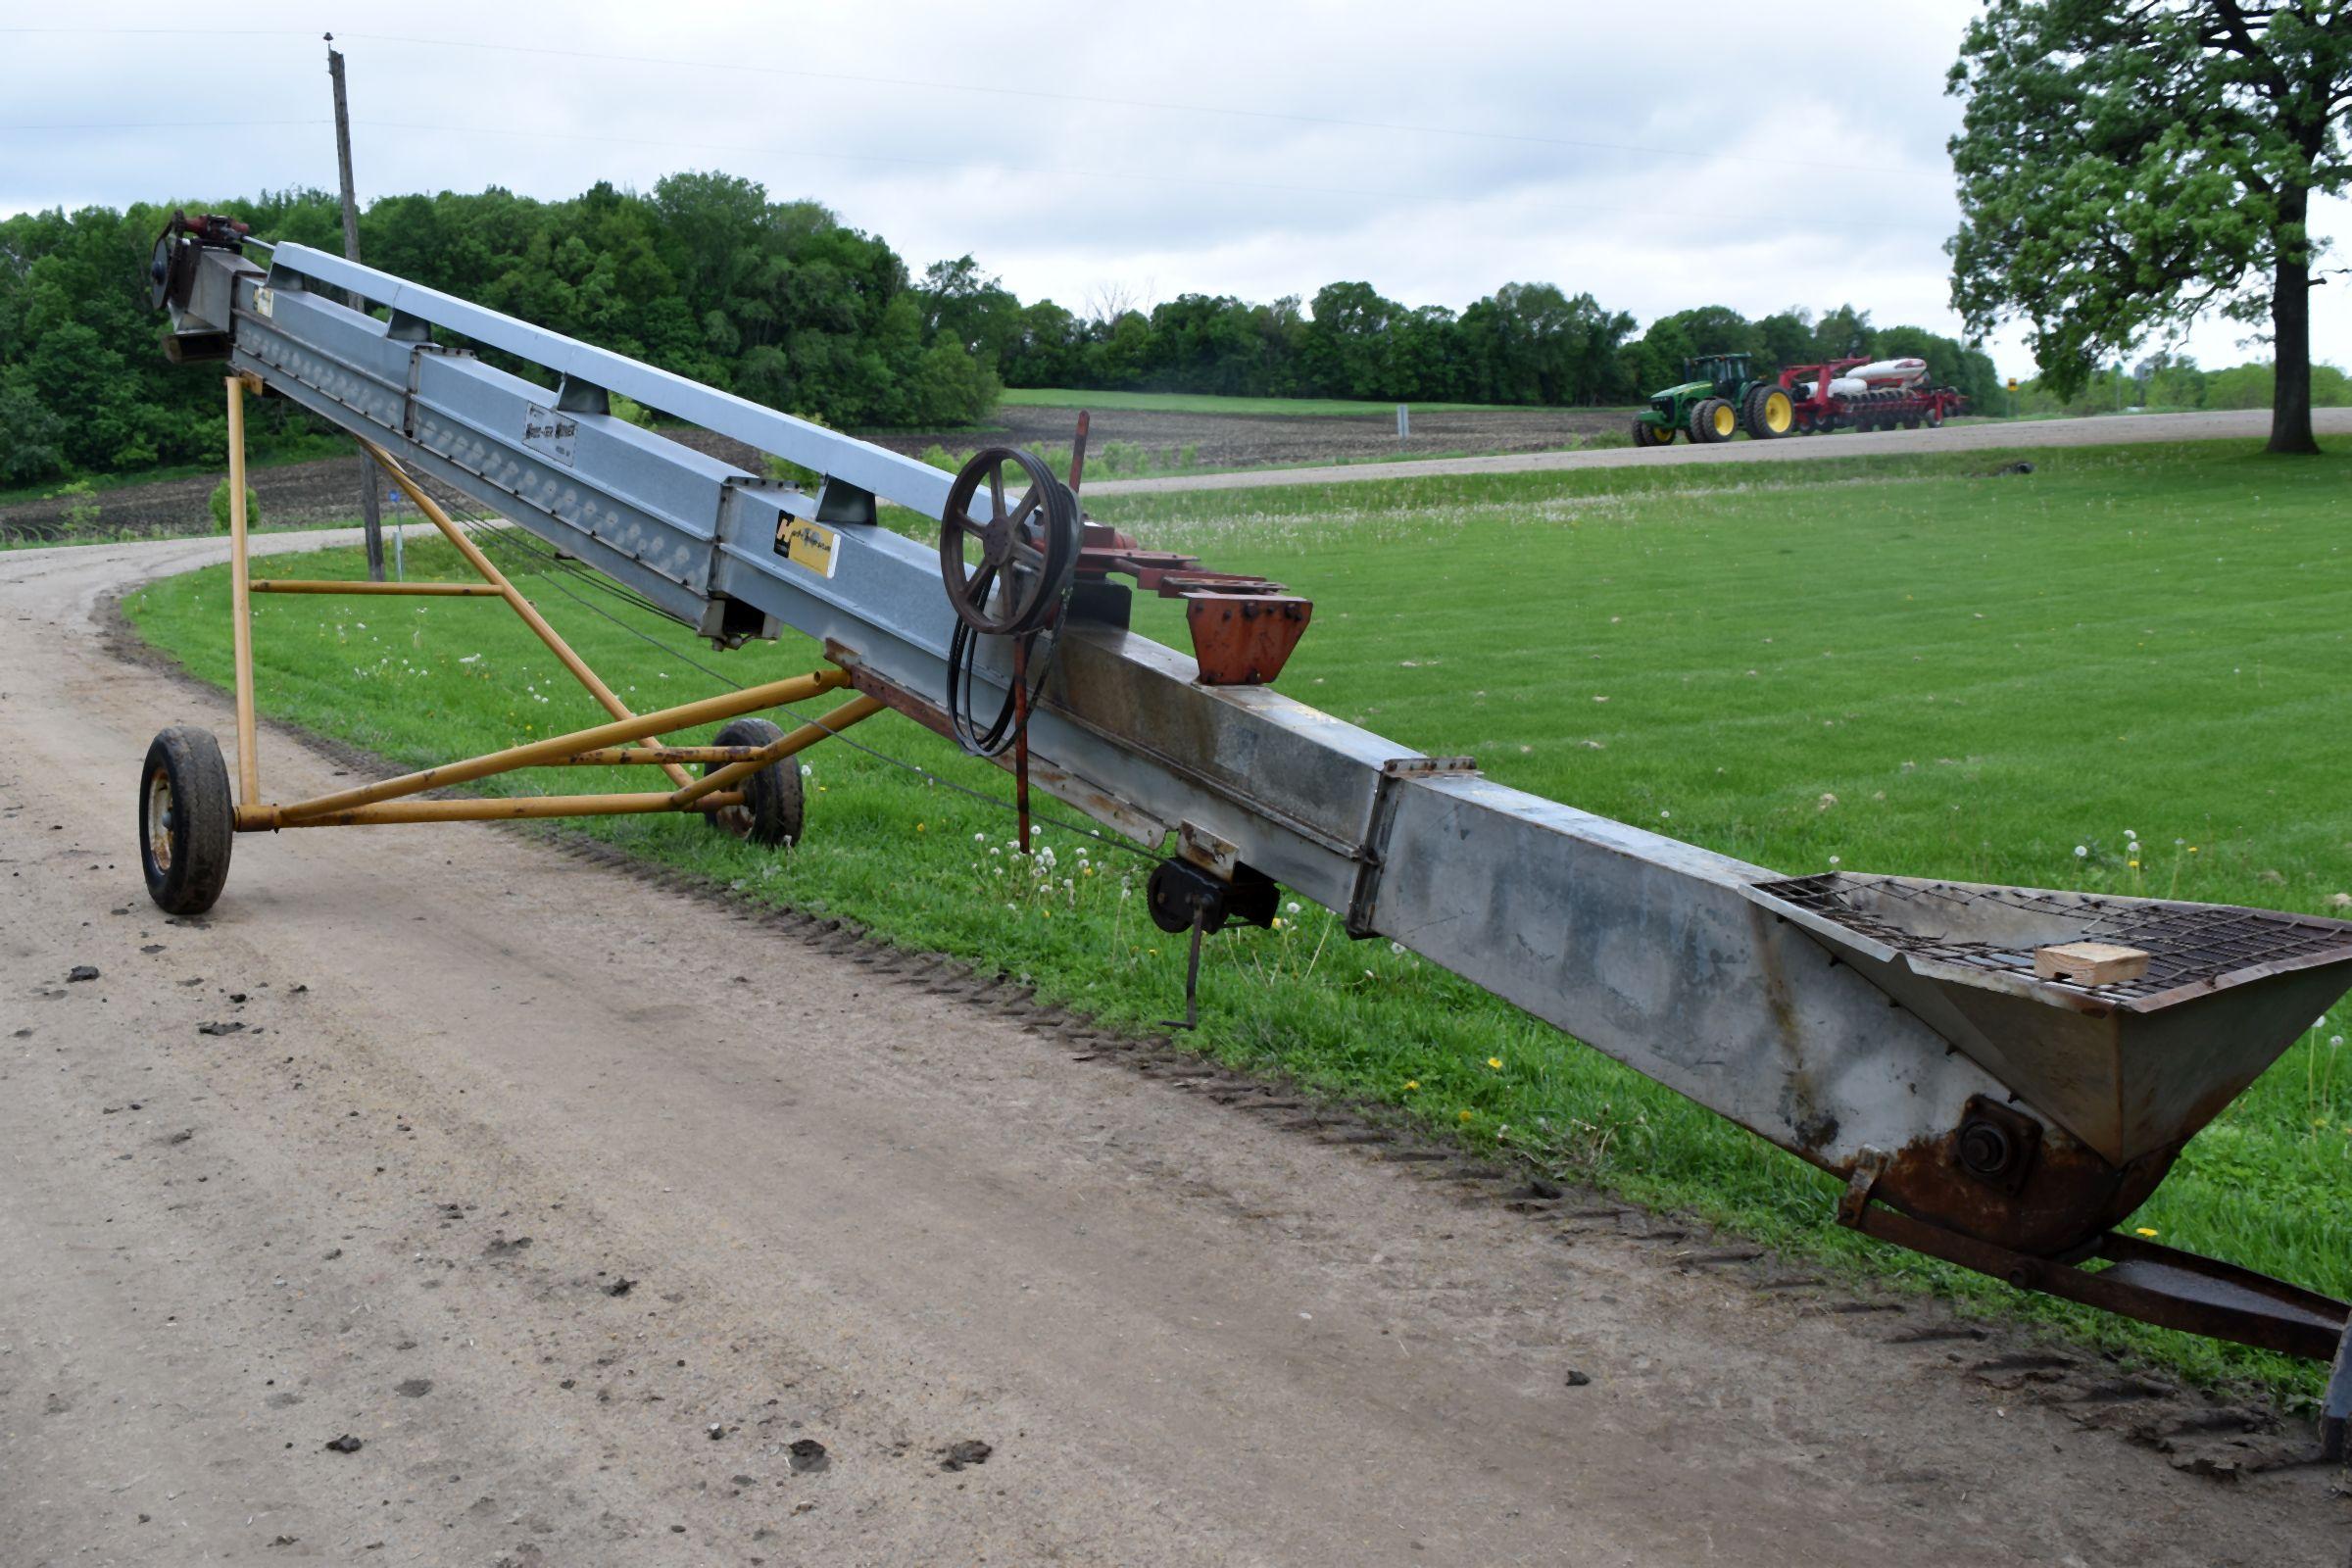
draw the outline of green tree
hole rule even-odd
[[[2251,322],[2268,317],[2278,363],[2270,452],[2312,453],[2309,294],[2315,246],[2306,226],[2312,193],[2339,193],[2352,175],[2342,145],[2346,109],[2352,106],[2352,3],[2328,0],[1995,0],[1969,27],[1948,89],[1965,103],[1963,130],[1950,141],[1964,219],[1951,242],[1954,304],[1979,335],[2006,318],[2030,319],[2036,362],[2061,397],[2144,338],[2214,309]]]

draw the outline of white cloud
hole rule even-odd
[[[1941,243],[1957,220],[1942,145],[1958,122],[1942,83],[1970,7],[1955,0],[1894,6],[1859,1],[1673,13],[1592,4],[1107,7],[1008,0],[992,7],[596,4],[514,8],[351,0],[333,18],[348,58],[362,196],[497,184],[537,197],[568,196],[600,178],[643,188],[678,168],[722,168],[762,181],[776,197],[812,196],[886,238],[915,267],[969,251],[1021,294],[1076,302],[1107,278],[1158,297],[1195,290],[1264,299],[1358,277],[1408,303],[1461,306],[1511,279],[1552,280],[1642,318],[1710,301],[1750,313],[1851,302],[1877,318],[1952,330]],[[322,46],[315,31],[275,27],[279,13],[204,14],[251,35],[194,32],[185,8],[107,9],[104,34],[56,8],[12,4],[0,16],[10,34],[8,125],[73,125],[71,130],[0,129],[0,210],[191,199],[334,180]],[[2322,357],[2352,361],[2352,317],[2327,288],[2314,295],[2315,346]],[[2215,321],[2189,341],[2207,364],[2240,359],[2242,327]],[[2031,370],[2013,329],[1992,344],[2005,370]],[[2341,232],[2346,204],[2324,203],[2322,231]],[[150,122],[273,122],[112,129]]]

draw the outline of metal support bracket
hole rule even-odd
[[[1839,1225],[1857,1229],[1863,1227],[1874,1189],[1888,1162],[1888,1155],[1881,1149],[1865,1147],[1857,1157],[1847,1185],[1839,1197],[1837,1217]]]
[[[1382,762],[1374,787],[1374,794],[1363,841],[1355,852],[1356,871],[1344,921],[1348,936],[1360,940],[1376,936],[1375,909],[1395,809],[1395,787],[1399,781],[1442,776],[1480,777],[1476,760],[1469,756],[1398,758]]]

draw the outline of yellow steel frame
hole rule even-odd
[[[227,377],[232,628],[238,792],[236,830],[684,811],[702,814],[744,804],[743,780],[883,710],[880,700],[860,695],[765,746],[671,746],[661,735],[794,703],[851,684],[847,671],[828,668],[642,714],[634,713],[590,668],[482,551],[383,449],[362,438],[361,446],[483,580],[477,583],[412,583],[255,578],[251,575],[245,492],[244,396],[265,391],[258,376]],[[612,722],[290,804],[261,801],[252,648],[251,596],[258,593],[392,595],[503,599],[612,716]],[[424,792],[527,767],[649,765],[662,767],[674,787],[666,791],[423,801],[411,798]],[[699,780],[685,769],[698,762],[712,769]]]

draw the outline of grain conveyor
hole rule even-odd
[[[824,670],[660,713],[632,714],[581,669],[614,719],[597,728],[289,806],[261,800],[253,752],[246,593],[335,586],[249,582],[238,519],[239,802],[228,806],[225,765],[201,732],[167,731],[144,775],[142,820],[158,901],[217,895],[231,831],[621,808],[730,811],[776,837],[790,755],[885,707],[957,738],[1130,840],[1166,855],[1150,885],[1153,916],[1178,933],[1268,919],[1277,883],[1341,913],[1350,934],[1390,938],[1844,1180],[1843,1224],[1992,1275],[2146,1320],[2337,1364],[2328,1413],[2339,1423],[2352,1396],[2344,1303],[2115,1229],[2160,1182],[2183,1147],[2352,984],[2352,924],[2276,911],[1832,871],[1797,878],[1500,785],[1466,760],[1421,756],[1269,686],[1311,608],[1273,584],[1219,575],[1086,521],[1071,487],[1026,453],[983,452],[960,476],[335,256],[281,243],[258,266],[233,223],[178,219],[157,246],[155,286],[175,359],[226,361],[233,421],[248,390],[285,398],[357,436],[444,526],[414,475],[459,491],[725,647],[798,631],[823,651]],[[652,795],[419,801],[422,791],[516,766],[625,760],[669,766],[674,789]],[[720,461],[611,413],[617,395],[822,476],[788,484]],[[841,688],[850,704],[791,732],[731,726],[711,748],[666,747],[659,734]],[[1127,629],[1129,594],[1148,589],[1184,599],[1195,647],[1188,655]],[[940,520],[937,545],[881,525],[884,505]],[[521,599],[485,561],[482,592]]]

